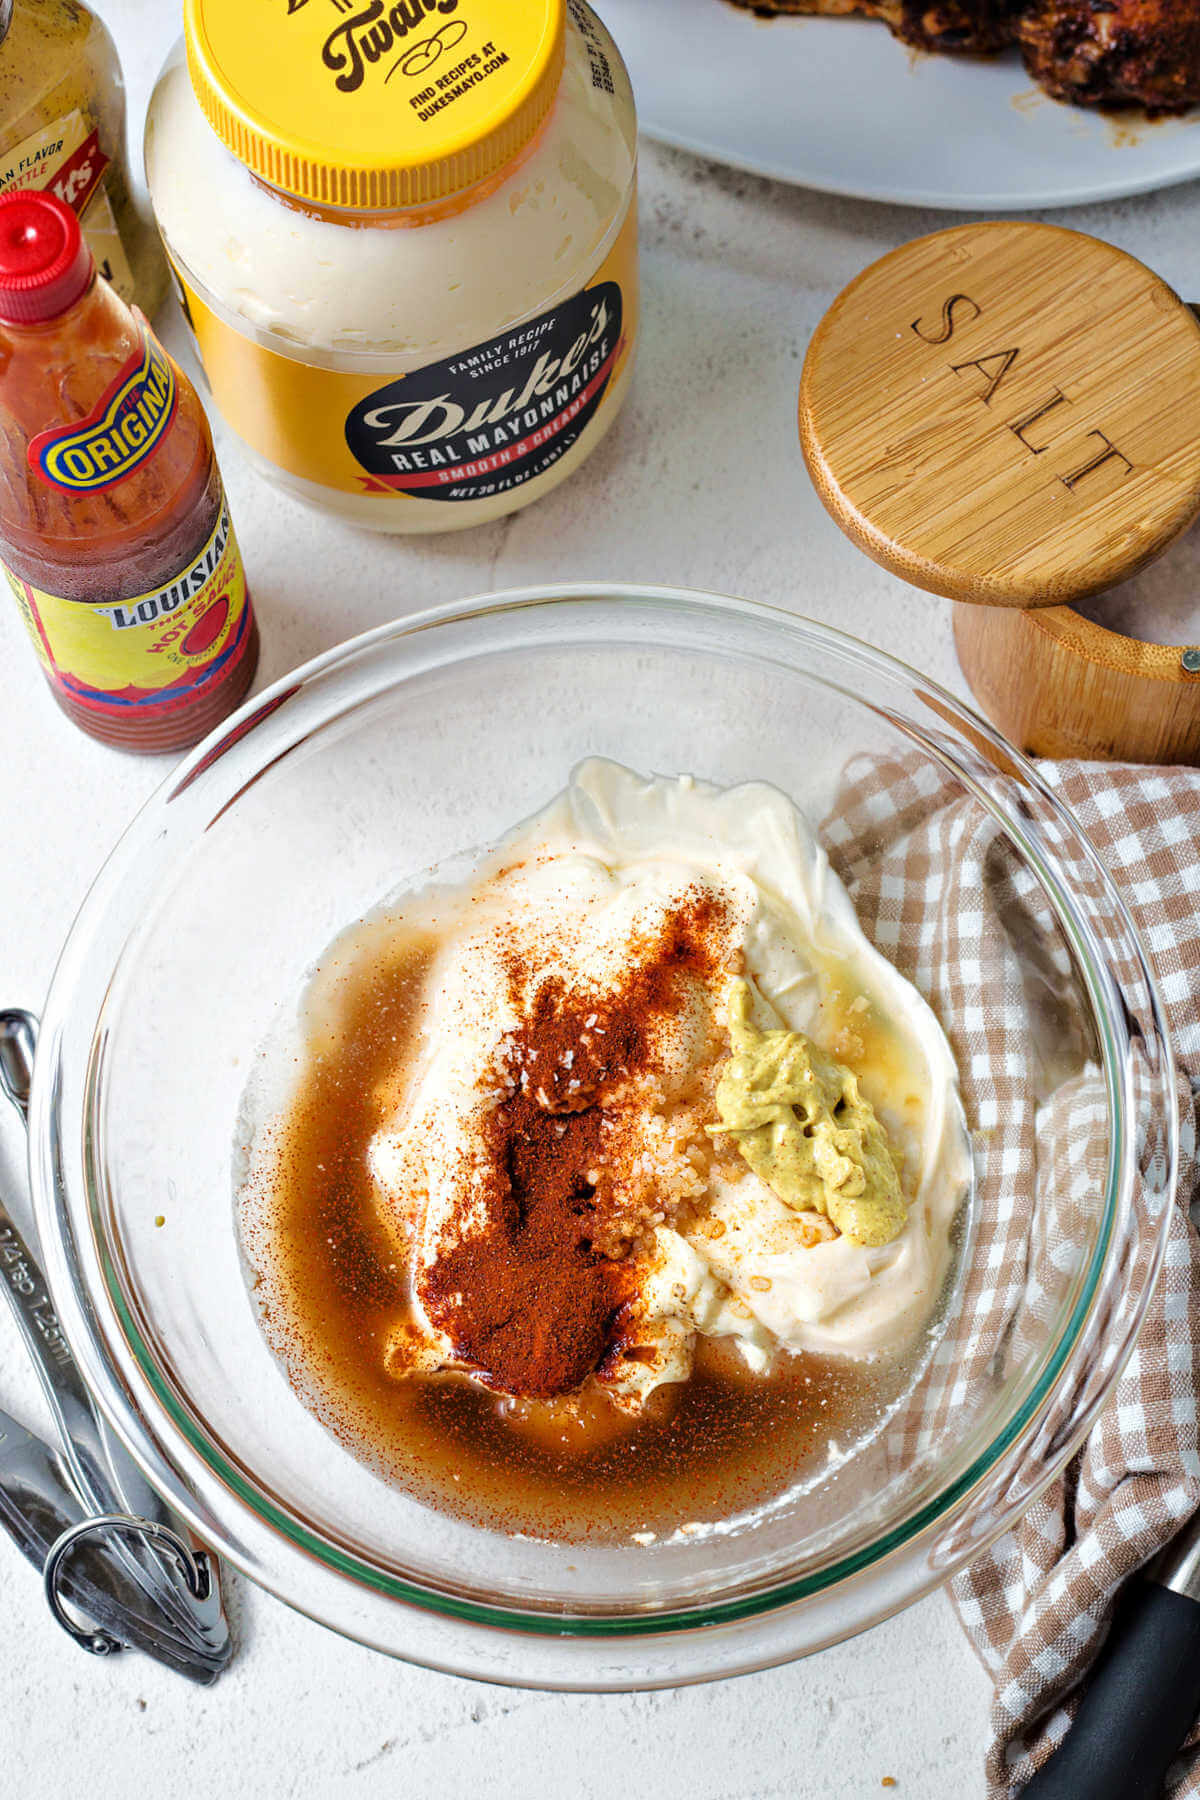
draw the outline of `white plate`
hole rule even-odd
[[[875,20],[796,18],[761,20],[721,0],[599,0],[598,7],[630,66],[643,129],[652,137],[761,174],[840,194],[890,202],[990,212],[1075,204],[1153,189],[1200,175],[1200,111],[1151,124],[1138,112],[1115,118],[1054,102],[1034,87],[1015,51],[987,60],[913,54]]]

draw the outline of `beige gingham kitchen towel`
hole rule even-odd
[[[1164,1266],[1138,1346],[1088,1439],[1062,1476],[1004,1537],[953,1582],[962,1622],[997,1685],[986,1769],[989,1800],[1011,1800],[1066,1733],[1089,1665],[1102,1645],[1121,1584],[1171,1538],[1200,1503],[1200,1248],[1187,1209],[1200,1206],[1195,1148],[1196,1096],[1200,1089],[1200,772],[1079,763],[1042,763],[1039,770],[1083,825],[1139,925],[1155,968],[1175,1044],[1182,1155],[1179,1204],[1171,1221]],[[1052,1002],[1064,952],[1053,929],[1038,940],[1040,893],[984,809],[924,759],[853,763],[823,835],[870,937],[924,991],[950,1031],[975,1142],[986,1142],[982,1223],[971,1249],[960,1326],[949,1325],[914,1404],[896,1424],[896,1464],[936,1433],[1002,1358],[1016,1367],[1024,1342],[1036,1342],[1042,1302],[1064,1272],[1071,1208],[1093,1206],[1104,1169],[1094,1122],[1104,1094],[1086,1056],[1050,1090],[1037,1039],[1036,1010]],[[1200,1798],[1200,1756],[1183,1756],[1174,1795]],[[1030,969],[1046,993],[1030,996]]]

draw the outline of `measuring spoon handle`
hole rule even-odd
[[[0,1279],[59,1430],[64,1463],[86,1511],[96,1514],[132,1514],[166,1526],[184,1538],[188,1527],[164,1505],[101,1414],[86,1385],[55,1312],[41,1268],[0,1195]],[[202,1663],[223,1667],[232,1652],[214,1564],[210,1592],[204,1600],[196,1600],[177,1579],[172,1567],[145,1544],[113,1547],[147,1597],[162,1609],[164,1622]],[[0,1086],[27,1122],[37,1025],[31,1014],[11,1008],[0,1012]]]

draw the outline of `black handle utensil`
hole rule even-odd
[[[1162,1800],[1167,1773],[1200,1708],[1200,1516],[1132,1584],[1119,1603],[1109,1635],[1090,1678],[1076,1718],[1063,1743],[1023,1790],[1023,1800]]]

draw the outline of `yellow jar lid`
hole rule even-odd
[[[553,106],[564,58],[566,0],[328,0],[185,0],[184,21],[189,72],[197,100],[217,135],[254,174],[296,198],[330,206],[369,210],[429,204],[472,185],[504,167],[531,139]]]

